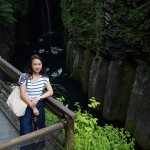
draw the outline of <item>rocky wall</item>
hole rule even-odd
[[[137,67],[138,66],[128,63],[130,62],[116,61],[109,61],[101,57],[99,59],[92,56],[91,53],[86,50],[85,49],[84,58],[81,62],[81,59],[77,59],[76,57],[83,58],[82,50],[78,47],[75,53],[66,53],[68,54],[72,54],[67,56],[72,63],[72,68],[71,77],[77,80],[81,80],[83,91],[87,93],[89,98],[94,97],[99,103],[100,101],[100,106],[96,107],[95,110],[102,111],[102,116],[108,120],[122,120],[125,124],[125,129],[130,132],[139,144],[145,149],[149,149],[150,147],[149,137],[150,131],[149,126],[150,110],[149,112],[150,96],[149,91],[150,89],[149,84],[150,86],[149,73],[149,66],[147,63],[143,63]],[[76,44],[75,43],[71,45],[68,42],[68,51],[72,49],[73,50]],[[79,73],[83,72],[83,68],[85,74],[81,77]],[[86,57],[87,58],[91,56],[91,61],[87,61]],[[74,54],[75,59],[72,59]],[[76,64],[75,69],[73,66]],[[82,67],[82,72],[81,70]]]
[[[105,93],[106,85],[108,77],[109,66],[109,62],[105,59],[101,58],[99,59],[95,58],[92,63],[90,71],[89,81],[88,88],[88,98],[90,99],[91,97],[95,97],[96,101],[100,102],[100,106],[99,104],[94,110],[100,111],[98,110],[101,110],[102,112],[103,106]]]
[[[88,94],[88,98],[94,97],[101,105],[95,108],[95,110],[102,111],[103,116],[108,120],[122,120],[125,124],[125,129],[130,132],[143,149],[150,149],[150,140],[149,136],[150,132],[149,126],[150,126],[149,120],[150,116],[149,106],[150,96],[149,92],[150,88],[149,72],[150,54],[149,44],[150,38],[149,34],[150,28],[149,21],[150,7],[150,2],[141,0],[137,1],[131,1],[118,0],[114,1],[110,0],[104,0],[100,2],[96,1],[94,6],[93,1],[83,1],[81,9],[83,8],[84,12],[88,9],[89,17],[84,14],[82,10],[79,10],[74,7],[70,7],[71,3],[67,6],[65,2],[64,4],[67,9],[66,13],[68,18],[64,24],[68,30],[70,39],[67,45],[67,70],[71,73],[71,77],[82,83],[83,91]],[[81,1],[74,2],[73,0],[72,6],[76,4],[81,6]],[[91,11],[89,12],[89,4],[92,4]],[[95,35],[95,40],[92,39]],[[96,12],[92,13],[94,9]]]
[[[15,44],[14,46],[15,42],[15,31],[14,24],[10,26],[9,27],[6,31],[4,28],[0,28],[0,36],[1,34],[0,39],[0,56],[9,62],[10,62],[11,58],[14,57],[15,49]]]
[[[15,49],[15,33],[14,24],[12,24],[6,31],[5,28],[0,28],[0,57],[1,57],[7,61],[10,62],[10,60],[14,57]],[[3,75],[0,71],[0,76],[1,80],[5,80],[5,78],[4,73]]]
[[[113,61],[110,63],[108,77],[106,88],[105,91],[104,103],[103,108],[103,116],[109,120],[116,120],[118,117],[117,107],[119,100],[121,91],[121,87],[123,79],[124,67],[124,63],[120,62],[117,62]]]
[[[150,133],[149,124],[150,113],[149,109],[150,103],[150,94],[149,89],[150,91],[149,82],[150,84],[149,71],[149,66],[146,64],[142,64],[137,67],[136,75],[135,80],[133,85],[130,97],[129,105],[127,113],[127,115],[125,123],[125,129],[129,131],[134,137],[139,144],[145,149],[150,149],[150,141],[149,137]]]

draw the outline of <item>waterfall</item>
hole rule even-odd
[[[51,32],[51,20],[50,13],[48,0],[45,0],[47,12],[47,32]]]
[[[42,6],[41,8],[42,18],[41,16],[42,20],[42,33],[43,35],[46,31],[45,30],[46,28],[45,19],[44,6]]]

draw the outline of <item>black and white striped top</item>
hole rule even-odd
[[[41,96],[43,91],[43,89],[46,83],[49,82],[49,78],[44,76],[40,75],[40,78],[39,79],[35,81],[30,81],[32,80],[28,79],[26,91],[27,91],[27,93],[31,99],[32,100],[36,98],[37,97]],[[22,74],[19,79],[19,85],[22,84],[26,85],[26,81],[27,77],[25,77],[25,74]]]

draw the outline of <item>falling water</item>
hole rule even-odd
[[[51,32],[51,20],[50,16],[49,5],[47,0],[45,0],[47,11],[47,19],[48,27],[47,28],[48,32]]]
[[[45,17],[44,10],[44,6],[41,7],[42,18],[41,16],[42,22],[42,34],[46,33],[45,32],[46,27],[45,22]]]

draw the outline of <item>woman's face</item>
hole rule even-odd
[[[42,67],[42,62],[38,59],[34,58],[36,59],[33,59],[31,65],[33,72],[38,73],[41,71]]]

